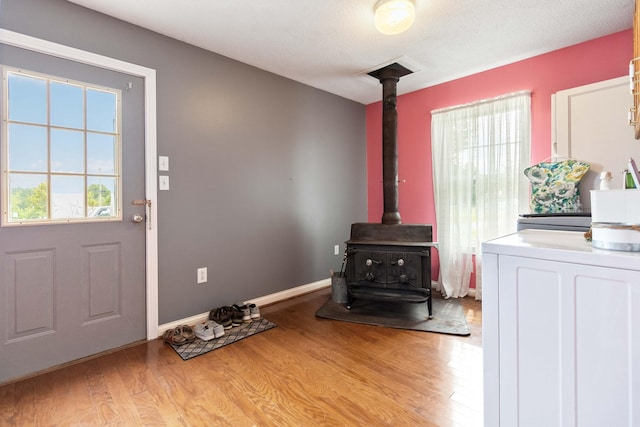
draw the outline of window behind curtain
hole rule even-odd
[[[467,295],[474,255],[477,269],[476,297],[481,298],[481,275],[480,242],[516,231],[518,214],[527,210],[528,194],[528,183],[522,171],[529,165],[530,145],[530,92],[520,92],[492,99],[432,112],[432,154],[437,233],[439,245],[441,283],[447,296],[455,297]]]

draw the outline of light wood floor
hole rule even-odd
[[[262,308],[261,313],[278,327],[185,362],[167,345],[157,340],[108,354],[51,372],[0,387],[0,426],[69,426],[73,425],[154,426],[444,426],[482,426],[481,304],[467,297],[462,302],[472,333],[470,338],[378,327],[316,318],[314,314],[330,297],[330,289],[324,289],[310,294]]]

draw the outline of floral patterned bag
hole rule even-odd
[[[589,169],[590,164],[571,159],[557,162],[543,162],[525,169],[523,174],[530,180],[532,193],[530,203],[531,213],[571,213],[580,212],[582,207],[580,202],[579,185],[581,180]]]

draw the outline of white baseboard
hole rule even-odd
[[[300,286],[246,301],[246,302],[255,304],[259,307],[288,299],[331,286],[331,279],[329,278],[323,280]],[[158,336],[161,336],[167,330],[172,329],[180,325],[192,325],[206,321],[208,318],[209,312],[205,312],[197,315],[167,323],[158,326]]]

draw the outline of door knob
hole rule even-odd
[[[146,206],[148,210],[147,221],[149,229],[150,231],[152,227],[151,222],[153,217],[151,212],[152,208],[152,201],[148,199],[136,199],[132,201],[132,205],[137,206]],[[131,219],[133,223],[140,223],[144,221],[145,217],[139,214],[134,214]]]

